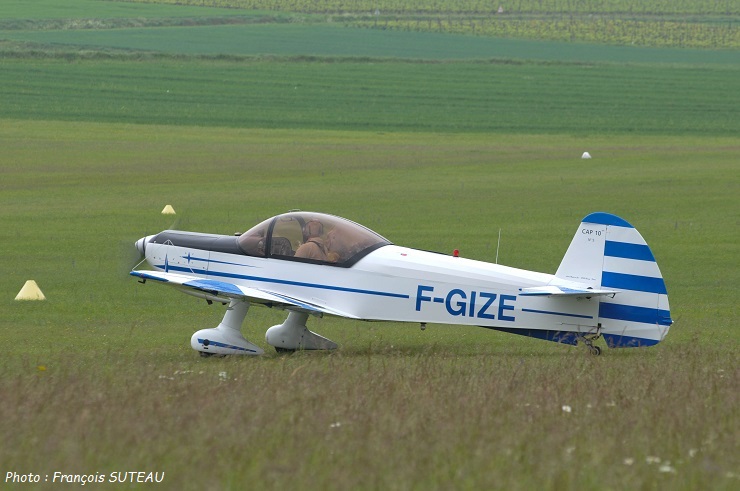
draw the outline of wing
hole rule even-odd
[[[582,297],[605,296],[613,296],[617,293],[617,291],[598,288],[572,288],[561,286],[544,286],[540,287],[519,288],[520,296],[569,296]]]
[[[305,312],[317,316],[330,315],[356,319],[359,318],[327,305],[321,305],[284,293],[257,288],[243,286],[228,282],[201,278],[193,276],[157,271],[131,271],[130,275],[141,278],[144,282],[148,280],[174,287],[182,292],[212,301],[227,302],[233,299],[239,299],[253,303],[295,311]]]

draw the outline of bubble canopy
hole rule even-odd
[[[368,254],[380,247],[391,244],[388,240],[364,226],[340,217],[320,213],[297,211],[283,214],[270,218],[251,228],[238,238],[238,245],[247,256],[266,257],[326,264],[349,267]]]

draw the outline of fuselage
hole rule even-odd
[[[191,240],[191,244],[222,244],[209,250],[186,245],[188,240],[179,241],[180,246],[168,241],[146,245],[146,260],[157,270],[228,282],[247,287],[277,292],[363,320],[474,325],[483,327],[526,328],[581,332],[592,331],[597,322],[598,300],[543,297],[521,296],[520,288],[554,285],[584,287],[553,276],[495,264],[388,244],[373,250],[348,268],[284,258],[248,256],[224,246],[233,237],[202,234],[188,234],[200,240]]]

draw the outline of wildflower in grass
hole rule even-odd
[[[646,459],[646,463],[649,464],[658,464],[662,461],[661,460],[659,457],[655,456],[647,456]]]
[[[338,428],[342,426],[342,423],[340,422],[335,422],[331,424],[330,423],[330,428]]]
[[[630,466],[634,464],[634,459],[632,458],[625,458],[623,461],[624,465]]]
[[[219,373],[219,378],[223,379],[221,380],[226,380],[227,378],[227,372],[223,371],[222,371],[220,372]]]
[[[571,413],[572,411],[572,410],[571,406],[567,405],[563,405],[562,407],[562,411],[567,413]]]
[[[37,368],[38,371],[41,372],[46,371],[46,369],[47,369],[45,365],[38,365]]]
[[[671,466],[669,462],[666,462],[666,463],[660,466],[659,468],[659,472],[664,473],[674,473],[676,472],[675,468]]]

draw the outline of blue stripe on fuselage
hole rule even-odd
[[[648,347],[658,344],[659,340],[649,339],[627,336],[603,333],[602,335],[610,348]]]
[[[396,298],[409,299],[411,295],[388,292],[360,289],[321,284],[279,279],[221,272],[201,270],[183,267],[168,265],[168,271],[179,271],[187,273],[198,274],[228,278],[241,279],[251,281],[296,286],[319,289],[345,292]],[[163,269],[163,266],[155,266]]]
[[[589,315],[575,314],[562,312],[548,311],[525,308],[521,308],[522,312],[541,314],[563,316],[579,318],[592,319],[594,317]]]

